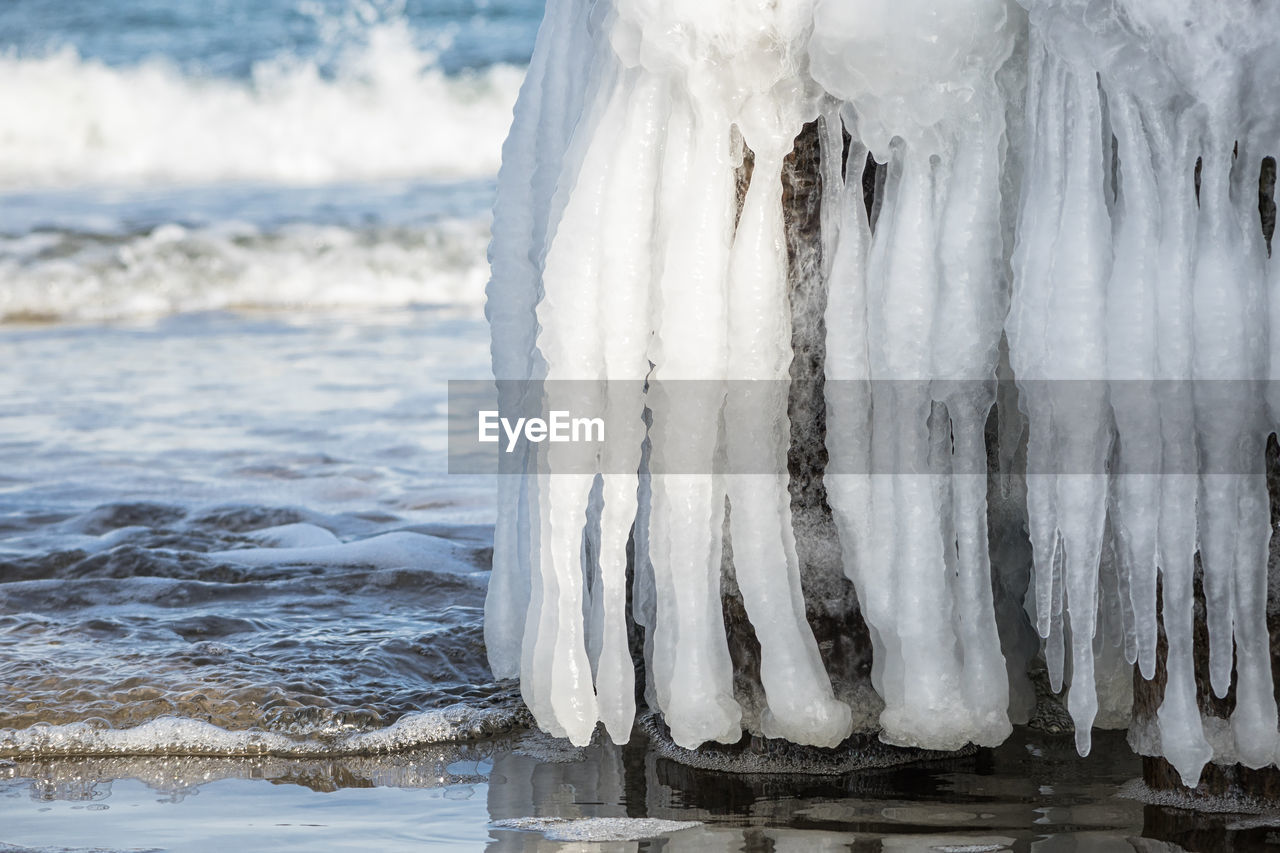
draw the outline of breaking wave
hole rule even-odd
[[[449,178],[494,175],[524,69],[501,64],[462,74],[445,74],[432,53],[416,46],[403,19],[380,25],[330,69],[315,60],[286,55],[257,62],[246,79],[193,76],[165,58],[150,58],[130,66],[115,66],[82,56],[68,45],[41,56],[0,55],[0,188],[151,182],[178,183],[253,180],[303,184],[413,176]]]
[[[354,228],[334,225],[297,224],[266,230],[240,222],[192,228],[169,224],[125,235],[51,231],[39,231],[0,240],[0,322],[103,321],[209,310],[378,307],[443,304],[473,306],[480,304],[488,272],[485,255],[489,224],[482,220],[448,220],[425,228],[395,227]]]

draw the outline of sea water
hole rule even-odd
[[[500,148],[542,9],[536,4],[286,2],[185,4],[133,0],[112,4],[15,2],[0,7],[0,488],[0,752],[9,760],[83,752],[228,755],[376,751],[467,739],[510,728],[522,719],[511,688],[494,682],[484,661],[481,621],[492,517],[491,483],[446,475],[445,380],[487,375],[487,343],[482,313],[489,217]],[[58,842],[57,832],[20,833],[6,801],[0,841]]]
[[[488,332],[482,313],[491,204],[500,150],[543,8],[531,0],[115,2],[8,0],[0,15],[0,850],[105,848],[522,849],[597,837],[625,849],[1030,849],[1129,849],[1153,818],[1114,793],[1140,770],[1119,739],[1082,766],[1067,736],[1019,736],[994,754],[921,768],[846,776],[744,776],[683,767],[637,741],[577,749],[530,732],[513,681],[495,682],[486,663],[481,621],[494,522],[492,479],[446,474],[446,381],[488,375]]]

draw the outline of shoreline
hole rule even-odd
[[[776,849],[987,849],[1026,849],[1027,844],[1077,844],[1093,850],[1134,849],[1130,838],[1172,843],[1174,827],[1228,840],[1238,849],[1264,843],[1280,824],[1280,813],[1199,813],[1164,802],[1129,799],[1142,767],[1119,733],[1100,733],[1094,756],[1078,759],[1070,734],[1055,735],[1019,728],[1006,745],[967,756],[829,776],[767,773],[743,774],[687,767],[666,757],[641,734],[623,748],[600,742],[580,749],[528,729],[469,744],[443,744],[410,752],[322,759],[171,757],[59,758],[0,762],[0,843],[40,850],[94,848],[208,849],[209,844],[247,843],[251,849],[269,842],[273,849],[437,849],[544,850],[588,840],[634,843],[617,841],[617,833],[649,831],[667,820],[696,825],[661,835],[668,850],[751,849],[771,838]]]

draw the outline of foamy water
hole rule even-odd
[[[36,0],[11,0],[0,13],[0,188],[172,182],[189,183],[248,179],[310,184],[394,177],[478,177],[496,173],[501,147],[541,9],[537,2],[514,0],[494,9],[438,0],[269,0],[252,4],[155,4],[138,0],[67,7],[57,14]]]
[[[445,2],[401,3],[354,0],[164,7],[130,0],[109,11],[92,4],[66,15],[50,15],[39,3],[19,0],[0,9],[0,323],[133,320],[209,310],[331,310],[423,305],[479,306],[482,301],[494,176],[541,8],[523,0],[491,11]]]
[[[267,229],[242,221],[190,228],[173,222],[122,235],[78,232],[42,232],[0,239],[0,322],[73,320],[94,321],[160,316],[197,311],[237,309],[302,310],[425,304],[479,306],[488,272],[483,255],[488,238],[486,219],[444,221],[429,227],[363,228],[298,223]]]
[[[449,76],[434,66],[436,58],[413,47],[403,23],[374,30],[367,45],[345,58],[333,76],[326,77],[314,62],[285,57],[258,63],[246,80],[192,77],[164,59],[146,59],[133,66],[115,67],[81,56],[70,46],[43,57],[0,57],[0,187],[65,186],[87,183],[184,182],[259,180],[312,184],[341,180],[431,176],[442,178],[475,177],[497,173],[501,146],[524,70],[504,65]]]

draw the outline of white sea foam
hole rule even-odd
[[[29,728],[0,730],[0,756],[17,757],[34,756],[109,755],[326,756],[379,754],[408,750],[434,744],[476,740],[501,734],[524,725],[528,717],[524,709],[505,707],[478,709],[462,704],[406,715],[387,728],[362,733],[316,732],[313,737],[300,740],[279,733],[260,730],[230,731],[199,720],[176,717],[161,717],[128,729],[111,729],[85,722],[57,725],[37,725]]]
[[[447,75],[435,66],[435,56],[415,46],[408,26],[395,20],[372,29],[359,47],[341,57],[333,73],[324,73],[315,61],[286,57],[256,64],[247,80],[193,77],[158,59],[120,68],[82,57],[70,46],[40,57],[0,55],[0,188],[92,183],[187,182],[250,179],[304,184],[395,176],[481,176],[495,173],[523,69],[497,65],[475,74]]]
[[[164,315],[192,311],[246,308],[311,308],[380,307],[419,304],[479,305],[488,271],[483,257],[489,229],[485,221],[452,220],[419,229],[356,229],[336,226],[292,225],[268,233],[243,223],[192,229],[170,224],[125,237],[43,232],[0,240],[0,320],[103,320]]]

